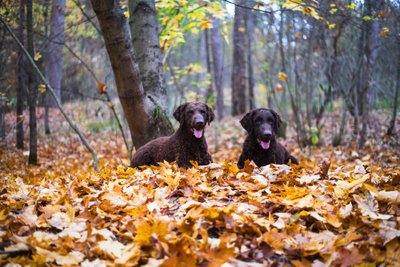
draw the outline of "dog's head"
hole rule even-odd
[[[281,120],[279,115],[275,111],[271,109],[259,108],[261,109],[256,109],[249,112],[242,118],[240,122],[243,127],[249,134],[254,136],[261,147],[265,150],[269,149],[271,141],[275,139],[275,133],[279,128],[281,124]]]
[[[179,106],[175,111],[173,115],[177,121],[179,121],[182,126],[188,127],[193,134],[197,138],[202,138],[204,133],[204,129],[207,123],[209,124],[213,121],[215,116],[211,108],[208,107],[205,103],[199,102],[188,102],[190,103],[185,103]]]

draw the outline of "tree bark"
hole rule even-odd
[[[151,96],[161,108],[165,109],[166,105],[166,87],[163,75],[162,55],[160,47],[159,30],[156,13],[155,2],[154,0],[129,0],[130,22],[130,26],[133,45],[137,63],[139,66],[141,80],[145,94]]]
[[[115,78],[118,93],[131,133],[134,146],[138,148],[156,137],[172,133],[172,126],[167,117],[163,109],[151,95],[146,96],[142,85],[139,67],[136,60],[134,52],[128,23],[121,9],[118,1],[100,1],[92,0],[92,5],[100,24],[108,54],[109,54]]]
[[[253,54],[252,47],[254,36],[254,25],[255,15],[251,10],[247,10],[246,15],[246,22],[247,44],[247,60],[248,82],[248,91],[249,109],[251,110],[255,108],[254,86],[253,64],[252,56]],[[253,6],[256,4],[252,1],[250,1],[251,6]]]
[[[63,59],[62,55],[63,51],[64,35],[65,13],[66,4],[66,0],[52,0],[52,9],[50,21],[50,32],[49,39],[50,41],[47,47],[46,68],[46,76],[51,86],[54,88],[57,97],[61,102],[61,86],[63,63]],[[46,91],[45,102],[45,130],[46,134],[50,134],[49,118],[48,120],[49,107],[55,107],[55,102],[52,96]]]
[[[16,106],[16,146],[19,150],[24,148],[24,129],[23,127],[24,117],[23,113],[24,109],[24,104],[26,93],[28,92],[27,85],[27,74],[26,69],[27,69],[25,57],[21,48],[18,51],[17,75]],[[19,16],[18,37],[23,45],[25,40],[24,36],[25,22],[25,0],[20,0],[19,12]]]
[[[34,165],[38,164],[37,145],[37,123],[36,112],[37,90],[35,80],[34,71],[31,63],[28,68],[28,76],[29,98],[28,104],[29,106],[29,128],[30,132],[29,147],[29,154],[28,163]],[[33,27],[32,4],[32,0],[26,0],[27,14],[27,49],[31,57],[35,56],[34,55],[33,36]]]
[[[394,132],[398,107],[398,102],[400,87],[400,49],[398,49],[398,53],[397,70],[396,88],[395,91],[394,102],[392,115],[387,132],[388,135],[392,135]],[[400,47],[400,42],[398,42],[398,47]]]
[[[245,58],[245,26],[244,22],[245,16],[245,10],[237,5],[243,5],[243,0],[237,0],[235,8],[234,26],[233,39],[233,56],[232,79],[232,114],[233,116],[245,113],[246,111],[246,79],[245,75],[246,71]]]
[[[217,95],[217,116],[218,120],[222,119],[224,115],[224,106],[223,83],[223,66],[224,62],[223,45],[223,40],[220,31],[220,20],[216,18],[213,18],[213,27],[211,30],[211,42],[213,62],[214,78],[215,87]]]
[[[362,82],[361,83],[359,102],[360,101],[359,106],[361,114],[362,124],[362,128],[360,133],[359,142],[359,148],[363,148],[366,140],[368,121],[369,102],[368,96],[374,84],[374,67],[376,62],[377,56],[377,52],[379,25],[379,21],[365,21],[366,28],[365,32],[366,36],[366,41],[364,44],[364,54],[366,59],[366,63],[365,74],[359,78]],[[367,11],[367,15],[371,16],[379,11],[382,6],[383,2],[382,0],[367,0],[365,3]]]
[[[207,69],[208,77],[210,82],[207,91],[205,99],[205,102],[212,105],[214,103],[208,103],[213,99],[214,91],[214,85],[215,83],[214,79],[213,60],[211,52],[211,44],[210,31],[207,29],[204,30],[205,42],[205,46]]]

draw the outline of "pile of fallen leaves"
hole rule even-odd
[[[149,167],[143,170],[128,168],[121,141],[104,134],[92,136],[93,144],[100,152],[101,172],[91,170],[90,156],[80,145],[76,138],[61,134],[49,137],[40,148],[41,166],[27,167],[25,154],[10,148],[0,150],[0,265],[19,266],[67,265],[72,266],[261,266],[400,266],[400,182],[399,149],[393,148],[379,140],[370,140],[365,150],[357,152],[347,147],[334,148],[327,146],[300,151],[290,139],[285,143],[301,162],[300,166],[272,165],[259,168],[248,162],[243,170],[238,169],[236,163],[244,133],[234,118],[221,125],[219,134],[208,128],[210,148],[214,158],[213,164],[185,169],[179,168],[174,164],[164,163],[157,167]]]

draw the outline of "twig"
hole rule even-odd
[[[94,169],[98,171],[99,170],[98,163],[98,158],[97,154],[93,148],[89,143],[83,134],[70,118],[64,109],[62,105],[56,95],[52,87],[39,69],[30,55],[23,45],[16,36],[12,30],[6,22],[0,16],[0,22],[2,23],[24,53],[30,62],[41,79],[48,89],[55,100],[56,104],[67,121],[72,129],[76,132],[82,142],[92,155]]]

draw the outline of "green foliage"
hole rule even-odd
[[[316,127],[312,127],[309,129],[308,130],[310,138],[311,145],[315,145],[314,146],[319,144],[319,133],[320,133],[318,129]]]
[[[117,124],[117,123],[115,119],[111,120],[98,120],[87,123],[86,126],[87,130],[98,133],[101,132],[107,132],[111,127],[115,127]]]
[[[202,30],[212,28],[212,17],[224,19],[226,15],[226,12],[220,2],[214,1],[202,1],[202,2],[190,0],[180,0],[176,1],[170,0],[162,0],[156,3],[159,21],[162,29],[160,36],[160,44],[162,49],[166,50],[177,45],[186,43],[185,42],[184,34],[187,32],[198,33]]]

